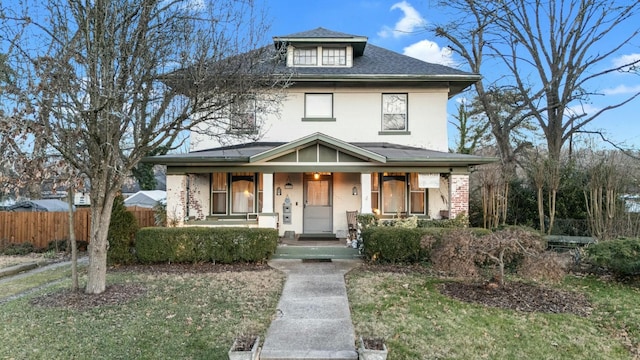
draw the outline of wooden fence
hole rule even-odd
[[[18,243],[30,242],[37,248],[45,248],[52,240],[61,240],[69,238],[69,214],[66,212],[8,212],[0,211],[0,243]],[[91,222],[89,209],[77,209],[75,213],[75,234],[77,240],[89,241],[90,228]],[[127,209],[137,218],[139,227],[146,227],[155,226],[154,211],[151,209],[136,207]]]

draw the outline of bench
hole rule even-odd
[[[544,237],[547,243],[547,249],[560,251],[565,250],[570,250],[585,246],[591,244],[596,243],[596,238],[592,237],[584,236],[576,236],[554,235],[549,235]]]

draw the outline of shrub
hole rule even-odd
[[[467,216],[463,214],[460,214],[453,219],[422,219],[418,220],[417,226],[421,228],[431,228],[435,227],[440,228],[466,228],[469,224],[469,220]]]
[[[440,229],[424,229],[397,227],[371,227],[364,230],[362,234],[364,245],[364,255],[367,260],[372,261],[378,261],[384,263],[413,263],[428,260],[431,248],[439,236]]]
[[[515,269],[519,263],[528,257],[537,255],[544,250],[544,240],[538,232],[519,227],[510,227],[485,235],[481,232],[465,229],[454,230],[444,233],[441,240],[433,249],[431,258],[434,269],[438,270],[453,276],[477,276],[481,274],[496,278],[502,284],[504,279],[505,269]],[[482,269],[489,266],[498,268],[498,274],[481,272]]]
[[[66,252],[70,240],[54,240],[50,241],[44,251]],[[86,251],[88,246],[88,242],[81,240],[76,240],[76,246],[77,250],[82,251]]]
[[[623,238],[621,239],[605,241],[595,244],[589,245],[586,249],[589,262],[595,265],[603,267],[611,271],[617,276],[623,276],[636,275],[640,274],[640,239],[636,238]]]
[[[537,255],[529,256],[525,256],[517,271],[520,276],[526,279],[539,281],[540,280],[558,283],[564,278],[567,273],[566,262],[562,257],[564,255],[551,251],[546,251]]]
[[[453,229],[455,230],[445,232],[437,244],[432,251],[431,256],[432,267],[436,270],[451,276],[477,277],[479,273],[472,247],[478,236],[471,229]]]
[[[240,228],[179,227],[181,228],[144,228],[138,231],[135,243],[136,254],[139,261],[143,263],[155,263],[174,262],[178,263],[210,261],[216,263],[253,262],[259,262],[268,259],[276,250],[278,238],[278,232],[274,229]]]
[[[25,243],[15,244],[9,244],[4,247],[3,252],[4,255],[26,255],[36,251],[34,250],[36,250],[33,244],[29,242],[23,242]]]
[[[136,258],[133,252],[135,237],[138,227],[137,221],[134,215],[126,209],[123,197],[120,195],[115,198],[112,210],[108,234],[108,241],[109,245],[107,255],[107,260],[109,264],[127,264],[134,263]]]

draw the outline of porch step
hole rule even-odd
[[[274,259],[360,259],[361,257],[357,249],[344,246],[293,246],[279,245],[271,258]]]

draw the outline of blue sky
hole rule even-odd
[[[445,22],[447,17],[442,10],[436,7],[437,0],[380,1],[368,0],[329,0],[317,1],[265,0],[267,15],[271,23],[271,36],[289,34],[321,27],[336,31],[358,35],[367,36],[370,43],[430,62],[436,62],[454,66],[461,61],[447,51],[446,42],[423,30],[425,24]],[[619,109],[606,112],[584,129],[603,131],[610,139],[627,147],[640,148],[640,98]],[[595,111],[609,104],[618,102],[635,92],[640,91],[640,75],[617,73],[602,79],[596,90],[604,96],[594,96],[590,104],[585,105],[585,112]],[[617,58],[611,58],[607,66],[614,66],[617,62],[640,57],[640,38],[626,46]],[[575,144],[588,142],[595,138],[597,147],[608,147],[597,138],[584,135],[576,135]],[[501,68],[495,66],[483,73],[486,78],[494,79],[501,76]],[[450,125],[449,134],[451,147],[455,131]],[[451,100],[449,108],[451,114],[455,109],[455,100]]]

